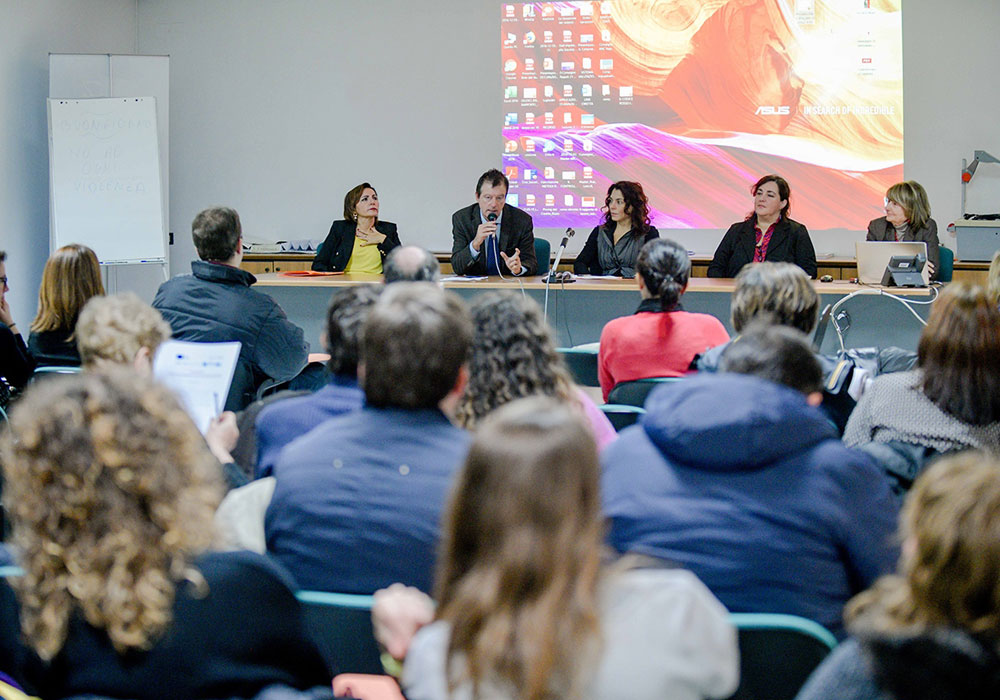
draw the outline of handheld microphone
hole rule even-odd
[[[490,212],[486,217],[489,222],[494,222],[498,217],[497,213],[493,212]]]

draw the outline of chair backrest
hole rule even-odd
[[[649,393],[660,384],[682,381],[682,377],[653,377],[618,383],[609,392],[607,403],[612,404],[622,404],[643,407]]]
[[[371,620],[372,596],[310,591],[300,591],[296,594],[304,609],[307,628],[325,660],[335,673],[384,674],[379,648],[375,639]]]
[[[635,406],[619,404],[605,404],[600,406],[600,409],[609,420],[617,432],[618,432],[636,423],[640,417],[646,413],[645,409]]]
[[[551,244],[547,239],[536,237],[534,239],[534,248],[538,266],[537,274],[544,275],[549,271],[551,263]]]
[[[30,379],[33,381],[45,375],[62,374],[73,374],[81,372],[81,367],[75,366],[45,365],[45,366],[36,366]]]
[[[556,350],[561,355],[576,383],[582,386],[599,387],[598,374],[598,352],[597,348],[563,347]]]
[[[792,700],[813,671],[837,644],[836,639],[828,630],[813,621],[791,615],[756,613],[738,613],[730,615],[730,620],[738,630],[741,664],[740,685],[730,700]]]
[[[952,282],[954,265],[954,252],[949,248],[945,246],[939,246],[939,263],[938,280],[942,282]]]

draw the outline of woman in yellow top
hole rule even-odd
[[[383,273],[383,262],[389,251],[400,245],[396,224],[378,220],[379,200],[375,190],[369,183],[365,182],[353,188],[346,194],[344,202],[344,220],[334,221],[327,237],[321,246],[312,265],[314,271],[338,271],[377,274]]]

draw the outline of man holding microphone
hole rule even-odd
[[[537,271],[537,262],[534,249],[533,223],[530,215],[515,207],[505,204],[509,183],[505,175],[497,169],[491,169],[480,177],[476,187],[476,203],[453,214],[453,250],[451,260],[454,273],[458,275],[511,275],[515,276],[534,275]]]

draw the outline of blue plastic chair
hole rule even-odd
[[[557,352],[561,355],[576,383],[582,386],[590,386],[595,387],[599,386],[598,375],[598,348],[584,347],[557,347]]]
[[[792,615],[760,613],[733,613],[729,618],[738,631],[740,654],[740,685],[730,700],[792,700],[805,683],[809,676],[837,644],[835,637],[825,628],[813,621]]]
[[[551,264],[551,244],[547,239],[536,237],[534,240],[534,249],[538,266],[537,275],[545,275],[549,271]]]
[[[949,248],[945,246],[939,246],[939,261],[938,280],[941,282],[951,282],[953,278],[954,262],[954,252]]]
[[[648,396],[651,391],[662,384],[683,381],[682,377],[653,377],[617,383],[608,394],[607,404],[624,404],[639,407],[643,407]]]
[[[330,668],[336,673],[384,674],[380,651],[375,639],[371,619],[373,596],[315,591],[299,591],[296,595],[304,609],[307,628],[314,642]]]
[[[640,407],[630,405],[618,404],[604,404],[599,407],[604,414],[618,433],[636,423],[642,415],[646,413],[645,409]]]
[[[37,366],[34,370],[32,375],[29,381],[34,381],[48,375],[67,374],[75,374],[81,372],[81,367],[77,366],[47,365],[42,366]]]

